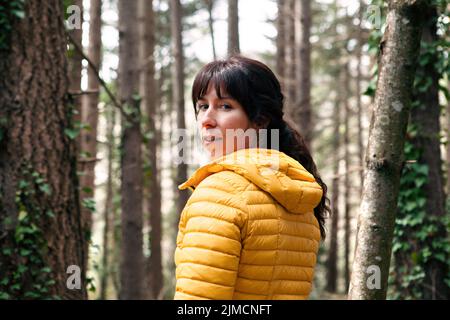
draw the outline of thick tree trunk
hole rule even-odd
[[[158,141],[156,129],[157,105],[157,90],[155,80],[155,62],[154,58],[155,38],[155,17],[153,9],[153,1],[145,0],[141,1],[143,27],[141,41],[141,51],[144,68],[141,77],[141,90],[143,98],[143,104],[148,117],[148,130],[150,137],[147,145],[151,170],[151,175],[149,183],[148,205],[150,212],[150,231],[149,235],[150,255],[146,263],[147,273],[149,277],[148,282],[149,293],[151,299],[156,299],[161,291],[163,284],[161,243],[162,238],[161,229],[161,188],[159,180],[159,168],[157,160]]]
[[[140,100],[136,96],[139,92],[139,71],[136,65],[138,58],[138,1],[119,0],[119,93],[121,100],[130,116],[122,121],[123,130],[121,167],[122,179],[121,189],[122,203],[122,250],[121,273],[121,286],[120,299],[143,299],[144,277],[143,238],[142,230],[143,224],[142,201],[143,184],[141,151],[142,139],[140,128]]]
[[[328,292],[335,293],[337,289],[338,270],[337,266],[338,254],[338,232],[339,210],[339,164],[340,156],[339,158],[340,144],[340,129],[341,121],[340,108],[341,100],[340,87],[337,88],[333,124],[334,122],[333,137],[333,150],[332,154],[333,172],[332,189],[331,208],[332,212],[330,234],[330,242],[327,263],[327,282],[326,289]]]
[[[81,193],[81,201],[95,198],[95,166],[97,162],[96,158],[97,152],[97,134],[98,112],[99,93],[91,93],[84,96],[83,102],[82,117],[83,124],[88,125],[89,129],[81,131],[81,147],[84,157],[81,157],[83,174],[80,178]],[[89,46],[88,55],[91,61],[98,67],[101,65],[101,0],[91,0],[90,5],[89,14],[90,18],[89,25]],[[93,92],[99,91],[100,86],[96,72],[92,68],[88,68],[88,90]],[[92,225],[92,211],[82,205],[82,212],[85,232],[90,236]]]
[[[390,1],[387,19],[387,28],[381,43],[381,57],[377,87],[374,105],[374,112],[370,126],[369,141],[366,154],[366,167],[363,193],[358,220],[358,228],[354,261],[353,265],[349,295],[349,299],[385,299],[386,295],[398,192],[399,181],[403,160],[403,150],[409,111],[411,92],[420,42],[422,1],[404,1]]]
[[[235,54],[240,54],[239,28],[239,21],[238,4],[238,0],[228,0],[228,55]]]
[[[10,282],[0,284],[0,294],[2,298],[23,299],[42,299],[46,298],[83,299],[87,297],[84,265],[88,254],[84,251],[86,239],[82,231],[82,220],[79,202],[75,142],[66,134],[67,130],[73,130],[72,109],[68,108],[68,72],[63,4],[57,0],[47,0],[44,6],[41,1],[29,0],[25,2],[25,18],[12,22],[10,50],[0,52],[0,249],[0,274]],[[71,265],[70,271],[74,277],[70,280],[67,271]],[[79,290],[70,288],[77,287],[77,281],[80,285]]]
[[[182,18],[181,6],[179,0],[170,0],[171,18],[172,46],[174,61],[172,71],[173,93],[173,104],[176,111],[177,119],[177,129],[185,129],[186,127],[185,123],[184,92],[184,60],[182,42],[182,26],[181,22]],[[178,227],[179,216],[181,213],[187,201],[189,194],[184,190],[182,191],[178,191],[179,197],[177,197],[177,209],[178,217],[176,220],[176,227]],[[187,163],[179,163],[177,171],[177,178],[175,181],[177,186],[181,184],[187,180]]]
[[[75,126],[80,126],[82,119],[82,97],[81,92],[82,68],[82,61],[83,59],[82,54],[71,45],[71,54],[69,60],[69,92],[76,93],[72,96],[76,112],[73,118]],[[68,31],[75,42],[82,48],[82,36],[83,32],[82,28],[75,28],[72,30]],[[80,20],[82,27],[83,21],[83,0],[74,0],[70,3],[76,6],[81,9],[80,12],[81,13]],[[82,150],[81,147],[81,138],[79,134],[76,139],[77,147],[78,150]]]
[[[428,239],[430,248],[432,248],[433,239],[439,238],[446,239],[447,235],[445,224],[442,221],[445,215],[445,196],[444,189],[440,143],[440,120],[441,108],[439,102],[439,83],[440,75],[436,69],[438,57],[434,53],[430,62],[420,68],[421,74],[426,77],[432,79],[431,86],[424,92],[418,92],[417,96],[415,100],[420,102],[417,107],[412,108],[411,113],[411,122],[417,125],[418,129],[418,135],[413,139],[413,143],[418,150],[421,150],[421,156],[418,160],[419,163],[428,165],[428,179],[423,188],[426,196],[426,202],[425,206],[427,218],[436,217],[438,222],[436,224],[437,232]],[[432,256],[426,265],[425,270],[425,281],[426,287],[423,288],[425,299],[448,299],[449,295],[448,288],[445,282],[445,278],[448,273],[448,268],[446,264],[438,260]],[[421,13],[426,16],[422,37],[422,41],[426,44],[432,45],[432,43],[438,40],[436,26],[437,18],[437,13],[436,8],[430,7],[427,12]]]
[[[298,55],[296,69],[297,73],[296,78],[297,85],[296,86],[297,93],[295,110],[294,115],[294,121],[298,126],[300,134],[302,135],[307,146],[311,148],[312,137],[313,133],[313,120],[311,106],[311,52],[310,33],[312,16],[311,18],[311,0],[301,0],[296,3],[296,20],[298,23],[298,43],[296,51]]]
[[[286,30],[285,23],[285,4],[286,0],[278,0],[277,3],[278,10],[277,17],[276,26],[277,30],[276,43],[276,70],[283,92],[285,92],[285,83],[284,79],[285,73],[285,51],[286,43],[285,34]]]

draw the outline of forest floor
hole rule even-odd
[[[347,294],[341,293],[337,293],[321,292],[320,296],[313,297],[312,295],[310,298],[312,300],[347,300]]]

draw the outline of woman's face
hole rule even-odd
[[[229,96],[226,91],[221,88],[222,99],[219,98],[215,89],[214,84],[210,83],[207,90],[206,94],[199,99],[196,104],[198,128],[201,134],[202,144],[212,160],[219,157],[249,146],[252,140],[252,136],[248,139],[245,138],[253,127],[241,104]]]

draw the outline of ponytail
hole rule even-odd
[[[327,197],[327,186],[322,180],[319,174],[315,163],[303,138],[290,124],[283,120],[281,120],[282,124],[278,127],[280,130],[280,151],[286,154],[296,160],[309,172],[313,175],[317,183],[322,187],[323,193],[321,200],[314,210],[314,214],[319,224],[322,239],[324,240],[326,236],[325,224],[325,220],[330,214],[329,200]]]

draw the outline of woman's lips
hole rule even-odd
[[[203,136],[203,140],[202,138],[204,144],[207,145],[214,143],[218,141],[222,140],[222,138],[213,136],[205,136],[204,138]]]

